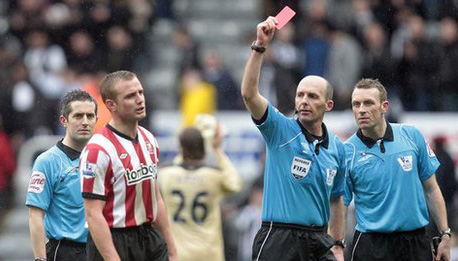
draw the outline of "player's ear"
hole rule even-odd
[[[105,104],[107,108],[110,112],[112,112],[116,110],[116,104],[114,100],[110,99],[106,99],[105,102]]]
[[[60,123],[61,123],[64,128],[67,128],[68,124],[68,122],[66,118],[62,115],[60,115],[59,118]]]

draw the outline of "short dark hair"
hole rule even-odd
[[[186,128],[180,133],[179,138],[180,145],[182,149],[183,159],[185,160],[189,159],[194,160],[200,160],[204,158],[205,154],[204,141],[203,137],[201,133],[197,128],[193,127]]]
[[[120,80],[131,80],[137,77],[135,73],[129,71],[125,71],[121,70],[122,71],[118,71],[107,74],[103,79],[101,83],[99,88],[102,99],[104,102],[108,99],[115,100],[116,96],[114,89],[115,84]]]
[[[385,88],[382,84],[378,79],[364,78],[363,78],[354,85],[353,91],[356,89],[364,89],[377,88],[375,89],[379,90],[380,96],[380,101],[382,102],[387,100],[387,92]]]
[[[63,98],[61,104],[61,115],[63,115],[67,120],[69,115],[72,111],[71,103],[75,101],[88,101],[94,103],[95,107],[95,113],[97,116],[97,112],[98,108],[97,103],[95,100],[88,92],[81,90],[77,89],[79,90],[73,90],[67,93]]]

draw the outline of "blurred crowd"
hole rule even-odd
[[[58,105],[65,92],[79,87],[90,92],[100,104],[99,126],[105,124],[109,118],[97,89],[97,84],[104,73],[122,69],[133,71],[141,78],[146,77],[154,61],[150,44],[151,30],[157,18],[167,19],[176,24],[171,42],[179,55],[178,73],[173,89],[182,114],[184,127],[191,125],[196,115],[202,113],[212,113],[216,110],[242,110],[243,106],[239,92],[240,79],[233,76],[234,65],[225,64],[220,53],[213,49],[203,49],[180,18],[174,13],[172,0],[20,0],[0,2],[0,146],[5,164],[0,161],[0,197],[8,187],[15,168],[14,155],[25,140],[35,135],[61,133],[58,124]],[[394,112],[409,111],[458,111],[458,22],[458,2],[453,0],[262,0],[259,14],[260,18],[275,14],[287,4],[299,12],[293,21],[277,33],[265,57],[260,84],[261,92],[282,112],[288,114],[294,112],[294,98],[296,85],[302,77],[313,74],[328,78],[335,90],[335,110],[349,109],[350,93],[355,82],[362,77],[378,78],[388,90],[391,108]],[[247,189],[242,202],[238,202],[234,210],[230,205],[226,209],[228,257],[238,256],[238,260],[249,260],[252,238],[259,225],[262,196],[262,178],[253,182],[253,189]],[[456,186],[448,177],[443,184],[454,185],[443,194],[453,202]],[[230,236],[233,227],[239,228],[240,237]],[[255,38],[251,35],[247,35],[247,45]]]

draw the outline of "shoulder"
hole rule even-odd
[[[39,155],[35,161],[35,164],[50,164],[48,165],[54,164],[62,159],[63,154],[57,146],[54,146]]]

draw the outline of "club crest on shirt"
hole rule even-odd
[[[148,151],[150,155],[154,155],[154,149],[151,143],[150,142],[146,142],[146,146]]]
[[[404,171],[411,171],[413,167],[413,156],[411,155],[407,156],[402,156],[397,158],[398,163],[399,163]]]
[[[28,192],[34,193],[38,193],[36,194],[43,192],[46,182],[46,178],[44,174],[44,173],[38,171],[34,171],[31,176],[29,181]]]
[[[291,166],[291,172],[294,178],[298,180],[302,179],[303,178],[308,175],[310,168],[311,164],[311,160],[304,159],[296,156],[295,158],[294,156]]]
[[[337,173],[337,169],[331,169],[327,168],[326,171],[327,177],[326,181],[328,186],[331,186],[333,183],[335,177]]]

